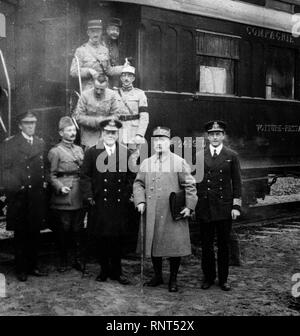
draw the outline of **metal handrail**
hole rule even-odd
[[[7,90],[8,106],[8,136],[11,136],[11,109],[12,105],[11,98],[11,84],[5,60],[1,48],[0,51],[0,56],[6,79],[7,83],[8,91]],[[5,93],[7,92],[5,91],[4,91]]]

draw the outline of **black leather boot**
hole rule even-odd
[[[169,288],[169,292],[178,292],[177,280],[177,276],[181,260],[181,258],[179,257],[173,257],[175,258],[170,258],[170,271]]]
[[[152,257],[152,260],[154,272],[155,273],[151,280],[147,282],[146,283],[147,286],[154,287],[158,286],[162,284],[163,284],[162,269],[162,258],[160,257]]]

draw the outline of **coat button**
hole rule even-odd
[[[122,200],[119,199],[116,201],[120,202]]]
[[[107,183],[108,182],[107,179],[104,179],[104,182]]]
[[[223,190],[222,186],[221,188],[220,186],[220,190]]]
[[[30,177],[32,176],[28,176],[28,179],[32,178]]]
[[[118,191],[120,194],[121,190],[121,189],[119,189]]]
[[[223,173],[223,170],[220,170],[220,173]]]
[[[27,187],[30,189],[33,187],[30,185]]]
[[[209,188],[206,190],[210,191],[212,189]]]
[[[119,178],[118,182],[121,183],[121,180]]]
[[[41,166],[41,169],[45,168],[43,167],[45,166]]]
[[[104,192],[107,192],[107,189],[104,189]]]
[[[104,202],[107,202],[107,200],[108,199],[104,198]]]
[[[151,196],[147,197],[150,199],[151,199]]]
[[[206,181],[209,183],[212,181],[208,180]]]
[[[220,182],[223,182],[223,179],[220,179]]]

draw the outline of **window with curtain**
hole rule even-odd
[[[228,94],[235,95],[235,81],[236,65],[239,58],[239,38],[225,35],[221,35],[207,32],[197,31],[197,64],[196,75],[197,81],[196,86],[196,90],[201,93],[220,94]]]
[[[281,48],[275,47],[271,47],[268,51],[267,55],[266,84],[266,98],[290,99],[294,99],[294,92],[295,70],[295,51],[291,49]]]

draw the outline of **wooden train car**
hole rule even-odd
[[[300,147],[296,146],[300,133],[299,105],[300,97],[300,40],[295,33],[298,18],[294,14],[300,9],[296,1],[254,0],[249,1],[217,0],[116,1],[76,0],[10,0],[0,2],[0,11],[5,21],[5,28],[0,40],[0,46],[6,61],[10,82],[10,91],[4,69],[0,71],[1,86],[4,93],[1,98],[1,115],[6,128],[12,132],[16,131],[15,116],[20,110],[33,109],[39,114],[40,125],[39,130],[49,144],[57,141],[56,128],[59,117],[70,113],[70,97],[78,84],[69,75],[70,65],[75,49],[87,40],[86,24],[89,19],[102,18],[105,23],[111,17],[120,17],[123,22],[119,47],[122,58],[132,56],[138,72],[137,86],[145,90],[149,99],[150,111],[150,123],[147,135],[149,139],[151,129],[157,125],[169,126],[173,130],[173,134],[181,137],[202,136],[204,122],[213,119],[222,119],[228,122],[228,143],[240,153],[243,172],[245,196],[251,202],[267,193],[270,186],[270,177],[293,174],[298,176],[300,165]],[[7,95],[11,91],[11,119],[7,114],[9,102]],[[1,138],[8,135],[1,129]]]

